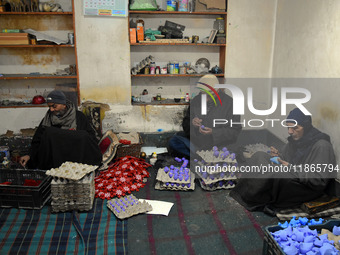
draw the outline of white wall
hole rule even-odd
[[[322,131],[327,133],[331,136],[336,153],[339,156],[340,146],[339,130],[340,124],[340,102],[338,96],[340,92],[340,68],[340,17],[339,13],[340,7],[340,2],[336,0],[323,0],[325,1],[311,0],[306,1],[298,0],[278,0],[276,29],[275,30],[275,43],[272,76],[278,78],[308,78],[295,83],[296,88],[301,84],[311,92],[312,98],[310,102],[306,105],[312,114],[313,124]],[[287,131],[283,129],[278,129],[273,131],[283,139],[287,136]],[[291,82],[291,86],[295,85]]]

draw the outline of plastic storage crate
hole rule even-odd
[[[0,185],[0,207],[12,207],[26,209],[41,209],[45,204],[51,197],[51,177],[46,175],[45,171],[39,170],[20,170],[0,169],[0,183],[8,182],[12,183],[9,185]],[[29,180],[42,181],[38,186],[24,186],[25,180]]]
[[[271,232],[275,232],[279,230],[282,230],[283,228],[277,225],[271,225],[273,226],[268,226],[264,228],[264,233],[265,233],[264,237],[263,250],[262,255],[285,255],[285,254],[282,249],[279,245],[275,240],[271,234]],[[329,220],[323,224],[307,226],[312,230],[317,229],[318,233],[320,233],[322,229],[326,229],[330,231],[332,231],[333,227],[336,226],[340,226],[340,220]]]

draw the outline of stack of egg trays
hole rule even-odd
[[[114,213],[117,218],[122,219],[128,218],[134,215],[147,212],[154,210],[153,209],[151,205],[145,201],[142,202],[137,199],[134,195],[129,195],[119,198],[115,198],[107,201],[107,207]]]
[[[155,189],[160,190],[167,190],[184,191],[195,190],[195,174],[191,172],[187,166],[189,161],[184,158],[180,159],[176,157],[175,159],[178,163],[182,162],[182,164],[179,168],[172,165],[169,167],[159,168],[156,178],[157,181],[155,185]]]
[[[92,209],[94,199],[95,195],[94,172],[86,175],[79,180],[74,180],[63,178],[55,177],[52,179],[51,186],[52,200],[51,204],[53,212],[63,212],[72,210],[87,211]]]
[[[235,154],[229,152],[225,147],[220,151],[214,146],[213,150],[201,151],[196,152],[202,159],[201,161],[195,160],[195,172],[199,177],[199,182],[201,187],[205,190],[212,191],[220,189],[229,189],[234,188],[237,181],[237,177],[239,174],[239,170]]]

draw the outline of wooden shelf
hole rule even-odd
[[[65,44],[59,45],[50,45],[39,44],[35,45],[0,45],[0,48],[74,48],[74,45]]]
[[[45,103],[43,104],[29,104],[15,105],[11,104],[7,105],[0,105],[0,108],[46,108],[47,106],[47,104]]]
[[[71,12],[0,12],[0,15],[73,15],[73,13]]]
[[[44,74],[38,75],[20,74],[3,74],[2,78],[1,76],[0,79],[1,80],[20,80],[43,79],[77,79],[77,76],[75,75],[56,75]]]
[[[166,100],[157,101],[147,102],[149,103],[141,102],[132,102],[132,105],[141,105],[139,106],[148,105],[162,106],[167,105],[189,105],[189,102],[184,102],[186,101],[182,100],[181,101],[177,103],[172,99],[164,99]]]
[[[160,46],[162,45],[167,46],[199,46],[216,47],[225,47],[226,45],[227,44],[223,44],[211,43],[212,44],[204,43],[132,43],[129,45],[134,46],[155,46],[153,45]]]
[[[227,15],[227,12],[222,12],[224,11],[218,12],[191,12],[173,11],[135,11],[131,10],[130,9],[129,14],[153,14],[157,15],[161,14],[174,15]]]
[[[156,78],[173,77],[199,77],[203,76],[207,74],[211,74],[213,73],[205,73],[203,74],[156,74],[143,74],[131,75],[131,77],[152,77]],[[224,76],[223,72],[222,74],[213,74],[214,75],[218,77],[224,77]]]

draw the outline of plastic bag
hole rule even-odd
[[[152,11],[153,10],[157,10],[157,5],[156,0],[134,0],[132,4],[130,4],[130,10],[148,10]]]

